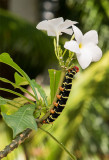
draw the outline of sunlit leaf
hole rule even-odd
[[[0,106],[5,104],[11,100],[9,100],[4,98],[0,96]]]
[[[28,85],[29,84],[27,80],[26,81],[25,77],[23,77],[16,72],[15,72],[14,76],[15,80],[15,83],[20,86],[21,85]]]
[[[15,98],[12,100],[8,100],[7,103],[1,105],[1,112],[5,113],[6,114],[10,115],[14,113],[22,106],[26,103],[27,103],[29,102],[25,99],[21,97],[17,97],[19,98]]]
[[[56,92],[57,91],[60,78],[61,74],[61,71],[53,70],[55,69],[51,69],[49,70],[50,84],[50,91],[51,99],[51,103],[52,103],[55,96]]]
[[[35,105],[27,104],[22,107],[15,113],[11,115],[7,115],[4,113],[2,113],[4,121],[5,121],[10,128],[12,128],[13,132],[13,137],[14,137],[18,134],[25,130],[25,129],[30,128],[36,130],[37,130],[37,125],[35,121],[35,118],[33,117],[33,113],[35,109]]]

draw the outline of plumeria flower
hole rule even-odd
[[[77,22],[69,20],[65,20],[64,22],[64,20],[61,16],[60,18],[56,18],[51,20],[45,20],[39,23],[36,27],[36,28],[40,30],[44,30],[47,31],[48,36],[56,36],[57,38],[57,44],[58,46],[59,39],[59,35],[62,35],[62,33],[66,33],[67,34],[72,35],[73,31],[71,28],[68,28],[71,26],[77,23]]]
[[[102,52],[100,48],[97,46],[98,42],[98,35],[96,31],[94,30],[92,30],[88,32],[83,35],[79,28],[78,28],[75,26],[73,26],[74,35],[76,40],[77,41],[73,40],[69,41],[65,43],[64,47],[69,50],[76,53],[77,59],[79,63],[82,68],[83,69],[87,68],[90,64],[92,62],[94,62],[99,61],[102,56]]]

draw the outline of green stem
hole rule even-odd
[[[27,93],[35,99],[35,96],[28,91],[22,87],[12,82],[7,79],[0,77],[0,81],[4,81],[3,82],[11,84],[13,87],[18,88],[22,91],[22,92]]]
[[[63,53],[62,57],[64,57],[65,54],[67,50],[66,48]]]
[[[61,143],[52,135],[47,131],[42,128],[39,128],[42,130],[50,136],[62,149],[69,155],[72,160],[77,160],[76,157],[69,152],[62,143]]]
[[[0,88],[0,90],[8,92],[16,95],[20,97],[22,97],[32,104],[33,104],[35,103],[21,94],[16,92],[9,89],[4,88]]]

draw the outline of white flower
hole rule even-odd
[[[83,69],[87,68],[90,64],[92,62],[94,62],[99,61],[102,56],[102,52],[100,48],[97,46],[98,42],[98,35],[96,31],[94,30],[92,30],[83,35],[81,31],[75,26],[73,26],[73,29],[76,41],[75,40],[71,40],[71,41],[65,43],[64,47],[69,50],[76,53],[77,58],[80,65]]]
[[[65,20],[64,22],[64,20],[61,16],[60,18],[56,18],[51,20],[45,20],[39,23],[36,27],[36,28],[40,30],[44,30],[47,31],[48,36],[55,36],[57,37],[57,41],[59,41],[59,35],[62,35],[62,33],[66,33],[67,34],[72,35],[73,31],[72,29],[67,29],[74,24],[78,23],[77,22],[69,20]]]

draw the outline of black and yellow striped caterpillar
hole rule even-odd
[[[56,118],[60,115],[63,110],[65,106],[71,90],[72,84],[72,80],[74,76],[79,70],[80,69],[76,66],[72,67],[74,68],[69,69],[66,73],[64,80],[61,87],[59,87],[60,92],[59,95],[55,95],[57,96],[57,101],[55,102],[53,102],[54,107],[52,107],[54,108],[50,110],[50,114],[45,120],[44,119],[42,123],[48,124],[51,123],[56,120]]]

